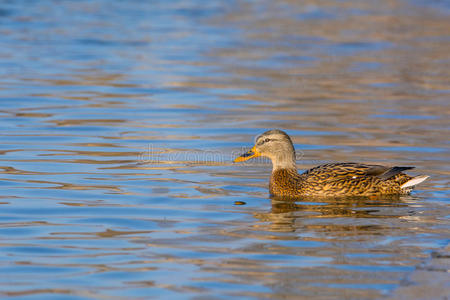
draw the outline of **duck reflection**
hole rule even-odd
[[[269,231],[284,232],[305,231],[307,230],[332,232],[337,235],[347,235],[349,231],[354,232],[360,230],[366,232],[371,231],[384,230],[388,226],[378,221],[378,219],[389,218],[398,218],[403,216],[405,212],[404,208],[408,206],[406,198],[412,198],[409,196],[387,196],[378,198],[368,197],[326,198],[283,198],[275,197],[271,199],[271,208],[269,212],[265,213],[255,213],[255,217],[262,221],[269,222]]]

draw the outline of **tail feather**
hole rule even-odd
[[[424,181],[428,178],[430,177],[426,175],[420,175],[415,177],[414,177],[401,185],[400,187],[401,189],[412,188],[416,185],[419,184]]]

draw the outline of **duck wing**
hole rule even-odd
[[[404,167],[396,166],[389,168],[387,171],[379,175],[376,176],[382,180],[385,180],[390,178],[396,175],[401,173],[403,171],[412,169],[415,167]]]
[[[308,170],[302,174],[315,176],[321,176],[333,178],[351,177],[372,176],[377,177],[382,180],[388,179],[406,170],[412,169],[415,167],[398,167],[400,166],[389,167],[381,165],[374,165],[355,163],[332,163],[318,166]]]

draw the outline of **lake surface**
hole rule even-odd
[[[448,1],[288,1],[96,1],[3,1],[0,5],[0,290],[1,298],[24,299],[307,299],[443,299],[450,294],[449,256],[450,94],[450,5]],[[324,162],[349,161],[416,166],[409,174],[427,174],[432,176],[409,195],[398,199],[320,200],[279,201],[269,198],[267,187],[271,166],[265,159],[235,165],[231,159],[251,147],[255,136],[273,127],[289,132],[296,147],[300,171]]]

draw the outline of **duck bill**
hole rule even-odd
[[[252,149],[236,158],[234,161],[235,162],[241,162],[246,161],[252,158],[257,157],[262,155],[253,147]]]

